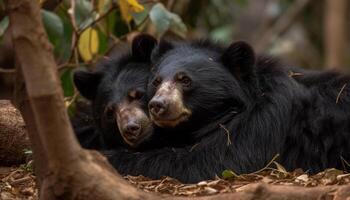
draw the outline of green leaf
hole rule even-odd
[[[97,5],[96,3],[97,8],[95,8],[100,15],[104,13],[109,9],[112,4],[112,0],[98,0]]]
[[[98,30],[99,45],[98,54],[103,55],[105,54],[108,49],[108,36],[100,30]]]
[[[4,33],[8,27],[9,23],[9,18],[6,16],[0,23],[0,37],[3,36]]]
[[[141,12],[137,13],[132,13],[132,16],[134,21],[136,25],[139,25],[145,21],[148,16],[149,12],[150,12],[150,8],[148,6],[144,6],[145,9]]]
[[[226,43],[230,43],[228,42],[232,41],[233,30],[233,26],[230,24],[228,25],[227,25],[216,28],[210,32],[209,36],[212,40],[217,41],[223,42]]]
[[[55,49],[57,49],[62,39],[64,31],[63,28],[63,24],[59,16],[52,12],[44,10],[42,10],[42,18],[44,26],[49,38],[50,42],[54,45]]]
[[[66,14],[67,10],[67,8],[59,7],[56,12],[56,13],[61,19],[63,23],[63,28],[64,30],[63,37],[60,44],[58,49],[55,49],[55,53],[56,57],[62,63],[67,62],[70,57],[72,52],[71,49],[71,45],[73,33],[73,28],[71,24],[70,19]]]
[[[184,37],[186,32],[187,32],[187,29],[185,25],[177,14],[172,13],[165,8],[162,3],[156,3],[152,8],[149,14],[151,20],[154,24],[156,28],[159,35],[162,36],[166,31],[170,30],[176,34],[180,36]]]
[[[115,10],[111,12],[107,15],[107,16],[105,20],[103,21],[105,24],[105,26],[106,28],[104,33],[107,35],[108,35],[112,32],[113,32],[114,29],[116,25],[116,19],[117,15],[116,14],[116,10]]]
[[[172,14],[172,19],[170,29],[172,31],[176,34],[184,38],[187,35],[185,35],[187,31],[187,28],[185,24],[184,24],[179,16],[175,14]]]
[[[235,178],[239,176],[234,172],[231,170],[224,170],[222,173],[222,177],[225,179]]]
[[[93,5],[87,0],[76,0],[75,11],[75,17],[77,24],[78,27],[82,27],[83,25],[86,26],[90,21],[90,24],[93,19],[94,14],[93,13]]]
[[[162,4],[158,3],[157,4],[153,6],[150,12],[150,18],[156,27],[157,31],[160,35],[162,35],[169,29],[171,22],[171,18],[168,11],[166,9]]]
[[[64,92],[64,96],[67,97],[73,96],[74,94],[74,87],[72,79],[72,69],[65,69],[61,76],[61,84]]]
[[[113,31],[114,35],[118,37],[120,37],[125,35],[130,32],[129,31],[128,24],[122,19],[121,14],[119,9],[117,10],[116,10],[114,18],[115,18],[114,24],[115,24]]]

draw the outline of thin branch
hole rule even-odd
[[[256,47],[257,51],[262,51],[267,48],[268,45],[270,45],[271,41],[275,38],[281,35],[286,31],[287,31],[290,26],[292,26],[295,21],[300,14],[304,9],[312,0],[297,0],[285,13],[285,14],[281,16],[273,26],[269,29],[268,29],[266,33],[261,36],[259,41],[257,41],[257,43]]]
[[[110,14],[111,12],[118,8],[115,4],[111,4],[113,5],[105,12],[96,19],[93,21],[88,25],[78,30],[78,35],[79,35],[83,32],[88,28],[93,26],[100,21]]]

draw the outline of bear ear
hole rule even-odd
[[[237,42],[235,42],[230,45],[224,52],[222,58],[224,65],[228,67],[231,72],[237,77],[243,79],[247,78],[248,77],[254,73],[255,59],[255,53],[253,49],[248,43],[241,41]]]
[[[147,34],[140,34],[133,39],[132,44],[132,53],[133,57],[141,61],[143,61],[147,62],[151,60],[151,55],[152,51],[157,44],[157,40],[152,36]]]
[[[76,87],[82,96],[90,100],[93,100],[95,97],[97,93],[97,89],[102,77],[100,73],[93,72],[89,72],[80,70],[79,71],[75,71],[73,75],[73,81]]]
[[[154,61],[159,58],[163,55],[168,51],[174,48],[174,47],[172,43],[166,40],[161,40],[158,45],[152,53],[151,58],[152,61]]]

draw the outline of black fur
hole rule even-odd
[[[194,82],[191,92],[184,94],[184,103],[192,110],[193,114],[189,121],[181,124],[173,130],[184,141],[191,141],[191,145],[178,148],[167,147],[141,152],[129,152],[123,148],[107,153],[111,162],[121,174],[137,175],[141,174],[153,178],[159,178],[164,175],[174,177],[184,182],[195,182],[207,179],[212,179],[226,169],[231,169],[238,173],[247,173],[255,171],[265,166],[276,154],[280,154],[279,162],[289,170],[300,168],[314,172],[330,167],[342,168],[341,157],[350,160],[350,143],[348,139],[350,135],[349,111],[349,87],[345,87],[336,104],[336,100],[342,86],[349,81],[349,77],[339,75],[333,78],[327,79],[327,83],[322,83],[317,80],[311,80],[312,84],[308,86],[308,80],[297,81],[278,63],[265,58],[258,58],[257,62],[253,61],[254,56],[245,52],[248,47],[240,44],[234,44],[223,52],[214,50],[212,45],[196,45],[192,43],[185,43],[178,45],[163,45],[167,48],[159,47],[160,51],[153,54],[155,73],[165,78],[170,78],[175,72],[184,71],[189,74]],[[236,70],[231,68],[243,64],[244,70]],[[155,88],[149,87],[148,91],[150,95],[154,94]],[[255,82],[245,81],[239,81],[244,78]],[[237,54],[242,57],[236,58]]]

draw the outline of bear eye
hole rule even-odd
[[[105,119],[109,119],[109,120],[114,118],[114,112],[115,110],[113,105],[110,105],[106,106],[106,107],[104,111],[104,116],[107,118]]]
[[[162,80],[160,77],[156,77],[152,82],[152,85],[155,87],[157,87],[161,84]]]
[[[181,82],[182,85],[186,87],[189,87],[191,84],[192,80],[186,75],[181,73],[182,74],[179,74],[177,78],[179,82]]]
[[[144,96],[144,92],[143,92],[139,90],[132,90],[128,93],[128,97],[132,100],[138,100],[140,99]]]

